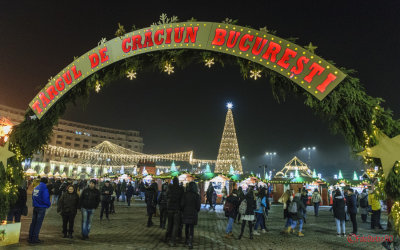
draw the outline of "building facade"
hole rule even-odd
[[[49,143],[49,144],[66,148],[84,150],[91,148],[101,143],[106,140],[123,147],[138,152],[143,152],[144,143],[139,131],[114,129],[98,126],[90,125],[82,123],[69,121],[60,119],[57,125],[53,129],[53,134]],[[10,107],[4,105],[0,105],[0,117],[4,117],[11,121],[15,126],[24,120],[25,111],[23,110]],[[58,161],[63,159],[52,157],[44,154],[35,154],[31,161],[49,163],[51,159]]]

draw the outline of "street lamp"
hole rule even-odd
[[[277,155],[277,153],[275,152],[266,152],[265,155],[270,157],[270,163],[271,165],[270,166],[272,167],[272,157]]]
[[[309,164],[311,164],[311,152],[316,150],[316,147],[315,146],[311,147],[303,147],[303,149],[301,150],[306,151],[308,152],[308,156]]]

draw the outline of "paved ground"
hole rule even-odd
[[[61,233],[62,218],[56,213],[56,207],[49,209],[44,221],[40,236],[44,243],[39,245],[29,245],[27,241],[32,209],[27,217],[23,217],[20,243],[4,248],[9,249],[55,249],[59,250],[70,249],[165,249],[170,248],[162,241],[165,231],[159,228],[159,218],[154,219],[155,226],[147,229],[146,224],[145,206],[142,201],[136,200],[132,206],[128,207],[121,202],[116,205],[116,214],[112,215],[110,222],[99,223],[99,208],[95,214],[89,241],[79,240],[81,215],[79,211],[76,220],[75,231],[76,231],[74,239],[63,239]],[[272,207],[267,224],[270,231],[259,236],[254,236],[254,240],[250,240],[246,229],[243,240],[223,238],[227,220],[220,211],[210,212],[203,208],[199,215],[199,224],[195,228],[194,249],[201,249],[383,249],[379,243],[373,242],[363,242],[349,243],[347,238],[337,238],[335,223],[332,215],[325,206],[321,210],[319,217],[314,217],[310,207],[309,207],[307,223],[304,227],[305,237],[301,238],[294,235],[284,235],[280,234],[284,224],[282,217],[282,207],[277,205]],[[364,224],[359,221],[359,231],[360,235],[384,236],[384,231],[377,234],[368,230],[369,224]],[[234,234],[236,239],[240,229],[239,225],[234,224]],[[351,232],[351,222],[346,222],[347,232]],[[185,249],[181,243],[175,249]]]

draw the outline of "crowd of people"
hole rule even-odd
[[[33,207],[32,220],[30,225],[28,242],[32,244],[43,243],[39,238],[39,234],[47,209],[51,206],[57,206],[57,211],[62,217],[62,238],[73,238],[75,218],[79,209],[82,215],[81,234],[83,240],[89,239],[89,235],[95,210],[100,206],[100,222],[105,217],[108,221],[110,213],[115,213],[114,201],[126,202],[130,207],[132,196],[136,195],[145,202],[148,219],[147,226],[152,228],[154,215],[159,214],[159,228],[166,229],[165,236],[165,242],[174,247],[182,241],[183,227],[185,227],[185,238],[184,243],[188,248],[193,248],[194,229],[198,222],[198,215],[201,205],[201,199],[197,184],[192,181],[185,186],[175,177],[171,183],[163,183],[160,191],[157,183],[147,184],[143,182],[135,186],[129,181],[106,181],[99,183],[95,180],[86,181],[86,180],[79,181],[68,179],[48,182],[48,178],[40,178],[40,183],[34,183],[34,188],[32,194],[32,203]],[[235,221],[240,224],[240,233],[236,238],[241,240],[248,224],[249,239],[253,239],[254,235],[260,235],[268,232],[266,222],[271,204],[269,199],[271,190],[266,187],[261,187],[257,186],[249,186],[245,192],[240,187],[231,191],[229,197],[226,187],[221,190],[223,210],[227,219],[225,238],[234,238],[233,231]],[[368,215],[371,214],[371,229],[384,229],[380,223],[381,209],[381,202],[371,190],[370,194],[365,188],[360,194],[350,188],[343,191],[339,189],[333,190],[331,209],[336,224],[337,236],[342,237],[346,235],[345,221],[352,221],[352,231],[349,235],[357,235],[358,231],[357,218],[357,212],[361,213],[361,221],[366,224]],[[307,190],[303,188],[296,192],[287,189],[278,201],[283,204],[283,216],[285,222],[283,234],[295,234],[303,238],[303,227],[306,222],[308,205],[314,206],[314,216],[319,217],[319,205],[323,199],[316,188],[310,198]],[[22,215],[27,215],[27,195],[25,181],[18,189],[18,198],[16,202],[11,204],[7,220],[19,222]],[[217,197],[215,187],[210,183],[205,194],[205,198],[210,210],[215,211]],[[298,232],[294,232],[298,224]]]

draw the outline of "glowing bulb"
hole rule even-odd
[[[232,109],[233,105],[231,102],[228,102],[227,104],[227,108],[230,109]]]

